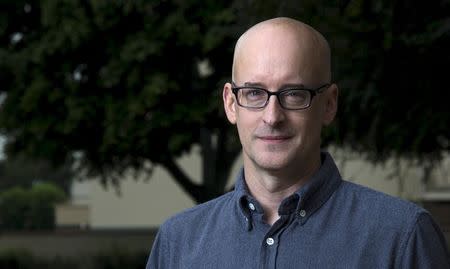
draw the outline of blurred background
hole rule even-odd
[[[450,1],[446,0],[340,0],[268,1],[122,0],[0,0],[0,268],[143,268],[158,226],[168,217],[182,210],[215,197],[231,189],[241,162],[241,149],[235,129],[224,117],[221,95],[223,83],[230,80],[232,56],[235,41],[250,26],[260,21],[277,16],[290,16],[312,25],[328,39],[332,49],[333,79],[340,87],[339,111],[336,122],[324,131],[323,146],[335,157],[344,178],[417,203],[430,211],[450,242],[450,114],[447,95],[450,57]]]

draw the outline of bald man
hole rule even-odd
[[[238,175],[234,191],[174,216],[162,225],[153,246],[146,268],[172,269],[179,268],[413,268],[450,268],[450,264],[445,241],[439,228],[425,210],[413,204],[343,180],[331,156],[320,148],[321,129],[333,121],[337,111],[338,87],[331,82],[330,59],[330,50],[327,42],[321,34],[306,24],[289,18],[276,18],[259,23],[248,30],[237,41],[234,54],[231,82],[225,84],[223,90],[224,108],[229,121],[236,125],[243,150],[243,168]]]

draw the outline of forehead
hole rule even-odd
[[[297,82],[314,83],[314,79],[319,79],[321,70],[317,64],[323,61],[321,53],[322,47],[314,32],[310,29],[306,27],[279,25],[268,25],[254,29],[244,34],[238,42],[236,46],[233,70],[233,77],[236,79],[241,79],[262,81],[266,80],[271,81],[285,80],[282,82],[288,82],[299,83]]]
[[[266,36],[260,35],[250,39],[242,46],[239,57],[236,58],[236,73],[237,77],[245,77],[251,80],[296,80],[291,82],[297,82],[301,79],[307,79],[310,62],[309,55],[300,45],[297,40],[287,35],[274,34],[266,33]]]

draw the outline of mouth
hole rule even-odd
[[[277,135],[275,136],[258,136],[257,138],[262,141],[268,143],[274,144],[281,143],[288,141],[291,137],[289,136],[281,135]]]

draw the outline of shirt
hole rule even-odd
[[[307,183],[292,195],[284,199],[279,207],[279,219],[271,226],[264,222],[262,206],[249,194],[242,169],[238,177],[234,190],[215,199],[187,210],[170,218],[160,227],[145,269],[167,269],[188,268],[192,269],[233,268],[321,268],[417,268],[450,269],[450,260],[445,240],[442,233],[427,211],[413,203],[396,198],[347,181],[343,181],[334,162],[329,153],[322,153],[322,163],[320,168]]]

